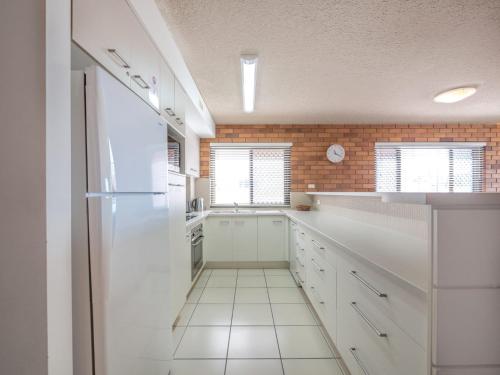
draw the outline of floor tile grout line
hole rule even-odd
[[[225,364],[224,371],[224,375],[226,374],[227,370],[229,352],[230,346],[232,329],[232,325],[234,314],[235,303],[236,295],[237,288],[235,286],[234,291],[233,298],[232,311],[230,323],[228,341],[226,353]],[[239,272],[236,268],[236,286],[237,284],[238,274]]]
[[[271,300],[269,293],[269,289],[267,285],[267,277],[265,277],[266,289],[267,294],[268,296],[270,309],[271,311],[271,315],[273,322],[273,327],[277,344],[279,355],[280,362],[281,364],[282,374],[285,375],[284,365],[279,342],[277,332],[274,315]]]
[[[176,359],[175,358],[175,355],[189,327],[189,324],[191,320],[193,315],[199,304],[199,302],[208,282],[208,279],[207,282],[203,288],[199,288],[203,290],[202,291],[195,305],[196,305],[186,325],[182,335],[177,345],[176,346],[175,350],[172,355],[172,360]],[[212,270],[208,277],[209,280],[212,274]],[[187,304],[187,299],[186,297],[186,302],[183,307]],[[188,294],[192,293],[192,289]],[[199,282],[199,277],[198,279],[196,282]],[[206,270],[202,270],[203,273]]]

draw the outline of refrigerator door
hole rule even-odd
[[[167,157],[167,124],[155,111],[129,89],[100,67],[93,67],[86,70],[86,114],[87,134],[88,192],[166,192],[168,164]]]
[[[170,256],[168,240],[168,203],[166,194],[122,194],[95,196],[88,198],[89,217],[91,282],[94,346],[95,375],[168,375],[172,351],[171,345],[170,305]]]

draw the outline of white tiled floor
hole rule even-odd
[[[340,368],[300,289],[296,285],[288,270],[280,269],[252,269],[232,270],[205,270],[189,297],[174,331],[174,363],[172,375],[307,375],[342,375]]]

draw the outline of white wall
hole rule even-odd
[[[48,321],[48,375],[70,375],[73,369],[72,356],[71,240],[71,98],[71,0],[46,0],[46,150],[47,260],[47,299]]]
[[[0,14],[0,49],[3,53],[0,62],[0,112],[1,116],[0,139],[0,200],[2,212],[0,219],[0,373],[22,375],[71,374],[71,343],[71,339],[69,287],[71,282],[70,277],[68,237],[69,233],[69,150],[69,67],[65,75],[69,56],[69,0],[17,0],[3,2]]]
[[[2,53],[0,76],[0,111],[1,115],[0,158],[0,199],[2,210],[0,218],[0,237],[1,241],[0,264],[0,374],[47,374],[46,288],[46,273],[45,178],[45,134],[44,19],[44,3],[40,1],[20,0],[3,2],[0,14],[0,49]]]

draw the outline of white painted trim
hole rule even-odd
[[[279,148],[292,147],[294,143],[210,143],[210,147],[214,147],[215,148],[219,147],[228,148],[253,148],[251,147],[260,148]]]
[[[411,148],[474,148],[485,147],[487,142],[376,142],[375,145],[376,148],[392,148],[396,147]]]

